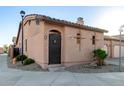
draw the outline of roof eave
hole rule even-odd
[[[17,45],[19,37],[21,26],[21,22],[20,22],[17,35],[16,44]]]

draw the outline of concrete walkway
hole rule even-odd
[[[113,58],[109,59],[106,59],[106,63],[112,64],[119,65],[119,59],[118,58],[112,59]],[[121,65],[124,66],[124,58],[121,58]]]
[[[80,73],[62,72],[40,72],[24,71],[13,69],[11,69],[7,68],[7,55],[0,55],[0,85],[3,86],[105,86],[120,85],[124,85],[124,72],[114,73],[86,73]]]

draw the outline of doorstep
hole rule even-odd
[[[50,64],[52,65],[48,65],[48,70],[51,72],[55,72],[59,71],[60,72],[65,71],[65,66],[61,64]]]

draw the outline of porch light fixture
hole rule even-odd
[[[123,31],[124,25],[122,25],[119,30],[120,34],[120,37],[119,40],[120,38],[119,43],[119,71],[121,71],[121,43],[122,37],[121,39],[121,34]]]
[[[21,21],[22,25],[22,56],[23,54],[23,22],[25,14],[25,11],[21,10],[20,13],[20,14],[22,18],[22,23]],[[22,58],[22,65],[23,63],[23,56]]]

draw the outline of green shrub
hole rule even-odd
[[[103,60],[107,57],[107,53],[103,50],[101,49],[97,49],[95,50],[94,51],[94,56],[99,58]]]
[[[97,49],[93,51],[94,53],[94,58],[95,56],[98,62],[97,61],[97,65],[101,66],[104,65],[104,59],[108,56],[106,52],[104,50],[100,49]]]
[[[28,59],[25,59],[23,64],[26,65],[28,65],[34,63],[36,62],[32,59],[30,58],[26,58]]]
[[[16,56],[16,61],[21,61],[21,55],[17,55],[19,56]]]
[[[28,58],[27,57],[26,55],[25,55],[20,55],[16,56],[16,61],[23,61]]]

